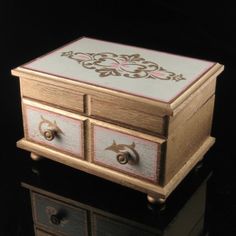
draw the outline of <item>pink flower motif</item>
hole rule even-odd
[[[161,78],[165,78],[166,77],[166,73],[165,73],[158,71],[154,71],[149,74],[155,77]]]
[[[90,59],[90,57],[86,55],[80,55],[80,58],[85,60]]]
[[[126,62],[122,62],[120,63],[113,63],[112,62],[111,67],[116,69],[119,68],[123,67],[126,68],[128,67],[128,64]]]
[[[121,63],[120,66],[127,68],[129,65],[128,64],[124,62],[125,63]]]
[[[118,63],[112,63],[111,66],[113,68],[117,68],[121,65]]]
[[[113,62],[115,63],[111,63],[111,67],[116,69],[119,68],[123,67],[126,68],[130,66],[125,62],[119,62],[121,63]]]

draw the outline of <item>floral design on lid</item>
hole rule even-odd
[[[64,56],[76,61],[80,64],[87,69],[93,69],[98,73],[100,77],[117,76],[123,76],[128,78],[139,79],[141,78],[148,79],[171,80],[176,82],[187,79],[181,74],[177,74],[166,69],[160,66],[154,62],[148,61],[141,57],[140,54],[133,54],[129,55],[123,54],[118,55],[114,53],[109,52],[95,53],[86,53],[69,51],[67,52],[62,52],[61,56]]]

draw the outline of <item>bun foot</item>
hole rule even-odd
[[[30,156],[32,160],[37,161],[41,160],[43,158],[41,156],[35,153],[31,152]]]
[[[165,203],[166,199],[164,198],[159,197],[155,197],[148,195],[147,194],[147,199],[149,203],[154,204],[159,204],[160,205]]]

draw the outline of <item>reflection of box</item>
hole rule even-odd
[[[86,38],[82,38],[13,70],[12,74],[20,77],[25,139],[18,141],[18,146],[31,152],[33,158],[37,159],[40,155],[84,171],[138,190],[148,194],[150,201],[160,200],[164,201],[186,175],[214,143],[214,139],[210,137],[216,79],[223,69],[222,65],[215,63],[129,46],[117,44]]]
[[[34,224],[34,228],[37,236],[52,235],[61,235],[70,236],[79,235],[106,236],[110,235],[115,236],[127,236],[131,235],[138,236],[158,236],[163,235],[167,236],[178,235],[185,236],[189,235],[194,236],[201,235],[204,228],[204,220],[207,182],[208,178],[196,178],[196,174],[193,174],[187,178],[178,190],[172,196],[167,203],[165,210],[155,209],[150,210],[136,199],[129,201],[133,193],[127,192],[126,189],[120,189],[122,195],[126,195],[122,200],[115,196],[110,202],[110,196],[104,191],[107,186],[103,183],[96,184],[90,179],[86,179],[95,187],[92,191],[87,187],[81,188],[84,190],[75,194],[75,186],[83,186],[84,181],[83,176],[76,176],[71,182],[71,186],[66,185],[68,178],[62,184],[58,184],[62,177],[58,175],[57,169],[53,166],[54,174],[54,178],[48,178],[48,174],[43,171],[44,176],[40,174],[40,178],[35,181],[33,176],[28,176],[26,181],[22,182],[22,186],[29,189],[31,198]],[[128,209],[125,201],[129,200]],[[139,204],[139,208],[135,204]]]

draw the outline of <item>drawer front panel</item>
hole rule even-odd
[[[48,229],[48,230],[56,233],[60,233],[64,234],[68,236],[76,236],[80,235],[83,236],[87,236],[88,234],[87,215],[87,211],[83,209],[70,206],[66,204],[46,197],[35,193],[32,194],[33,202],[33,210],[34,220],[36,225],[41,226]]]
[[[116,236],[128,236],[132,235],[149,236],[158,236],[159,234],[153,232],[149,232],[144,229],[140,227],[130,225],[123,222],[120,222],[114,219],[112,219],[96,214],[93,215],[94,228],[93,228],[95,236],[111,236],[109,235]]]
[[[125,132],[116,130],[95,124],[92,124],[92,145],[93,161],[98,164],[112,168],[120,171],[149,181],[156,182],[159,180],[160,155],[161,149],[161,144],[153,141],[135,136],[128,133],[128,130],[125,130]]]
[[[55,148],[61,151],[75,155],[83,159],[84,154],[83,147],[83,121],[65,116],[49,111],[24,104],[25,130],[26,138],[35,142]]]
[[[156,107],[149,107],[145,104],[134,103],[136,104],[128,104],[127,100],[122,103],[119,101],[112,103],[109,99],[109,102],[97,99],[93,97],[91,99],[91,115],[95,117],[101,118],[113,122],[117,122],[134,127],[137,129],[151,132],[157,134],[165,135],[165,130],[166,125],[164,117],[161,117],[155,114]]]
[[[51,104],[65,108],[79,111],[80,112],[84,112],[84,94],[74,91],[70,89],[64,88],[50,84],[47,84],[42,82],[21,78],[20,83],[21,81],[21,90],[22,96],[35,99],[38,100]]]

